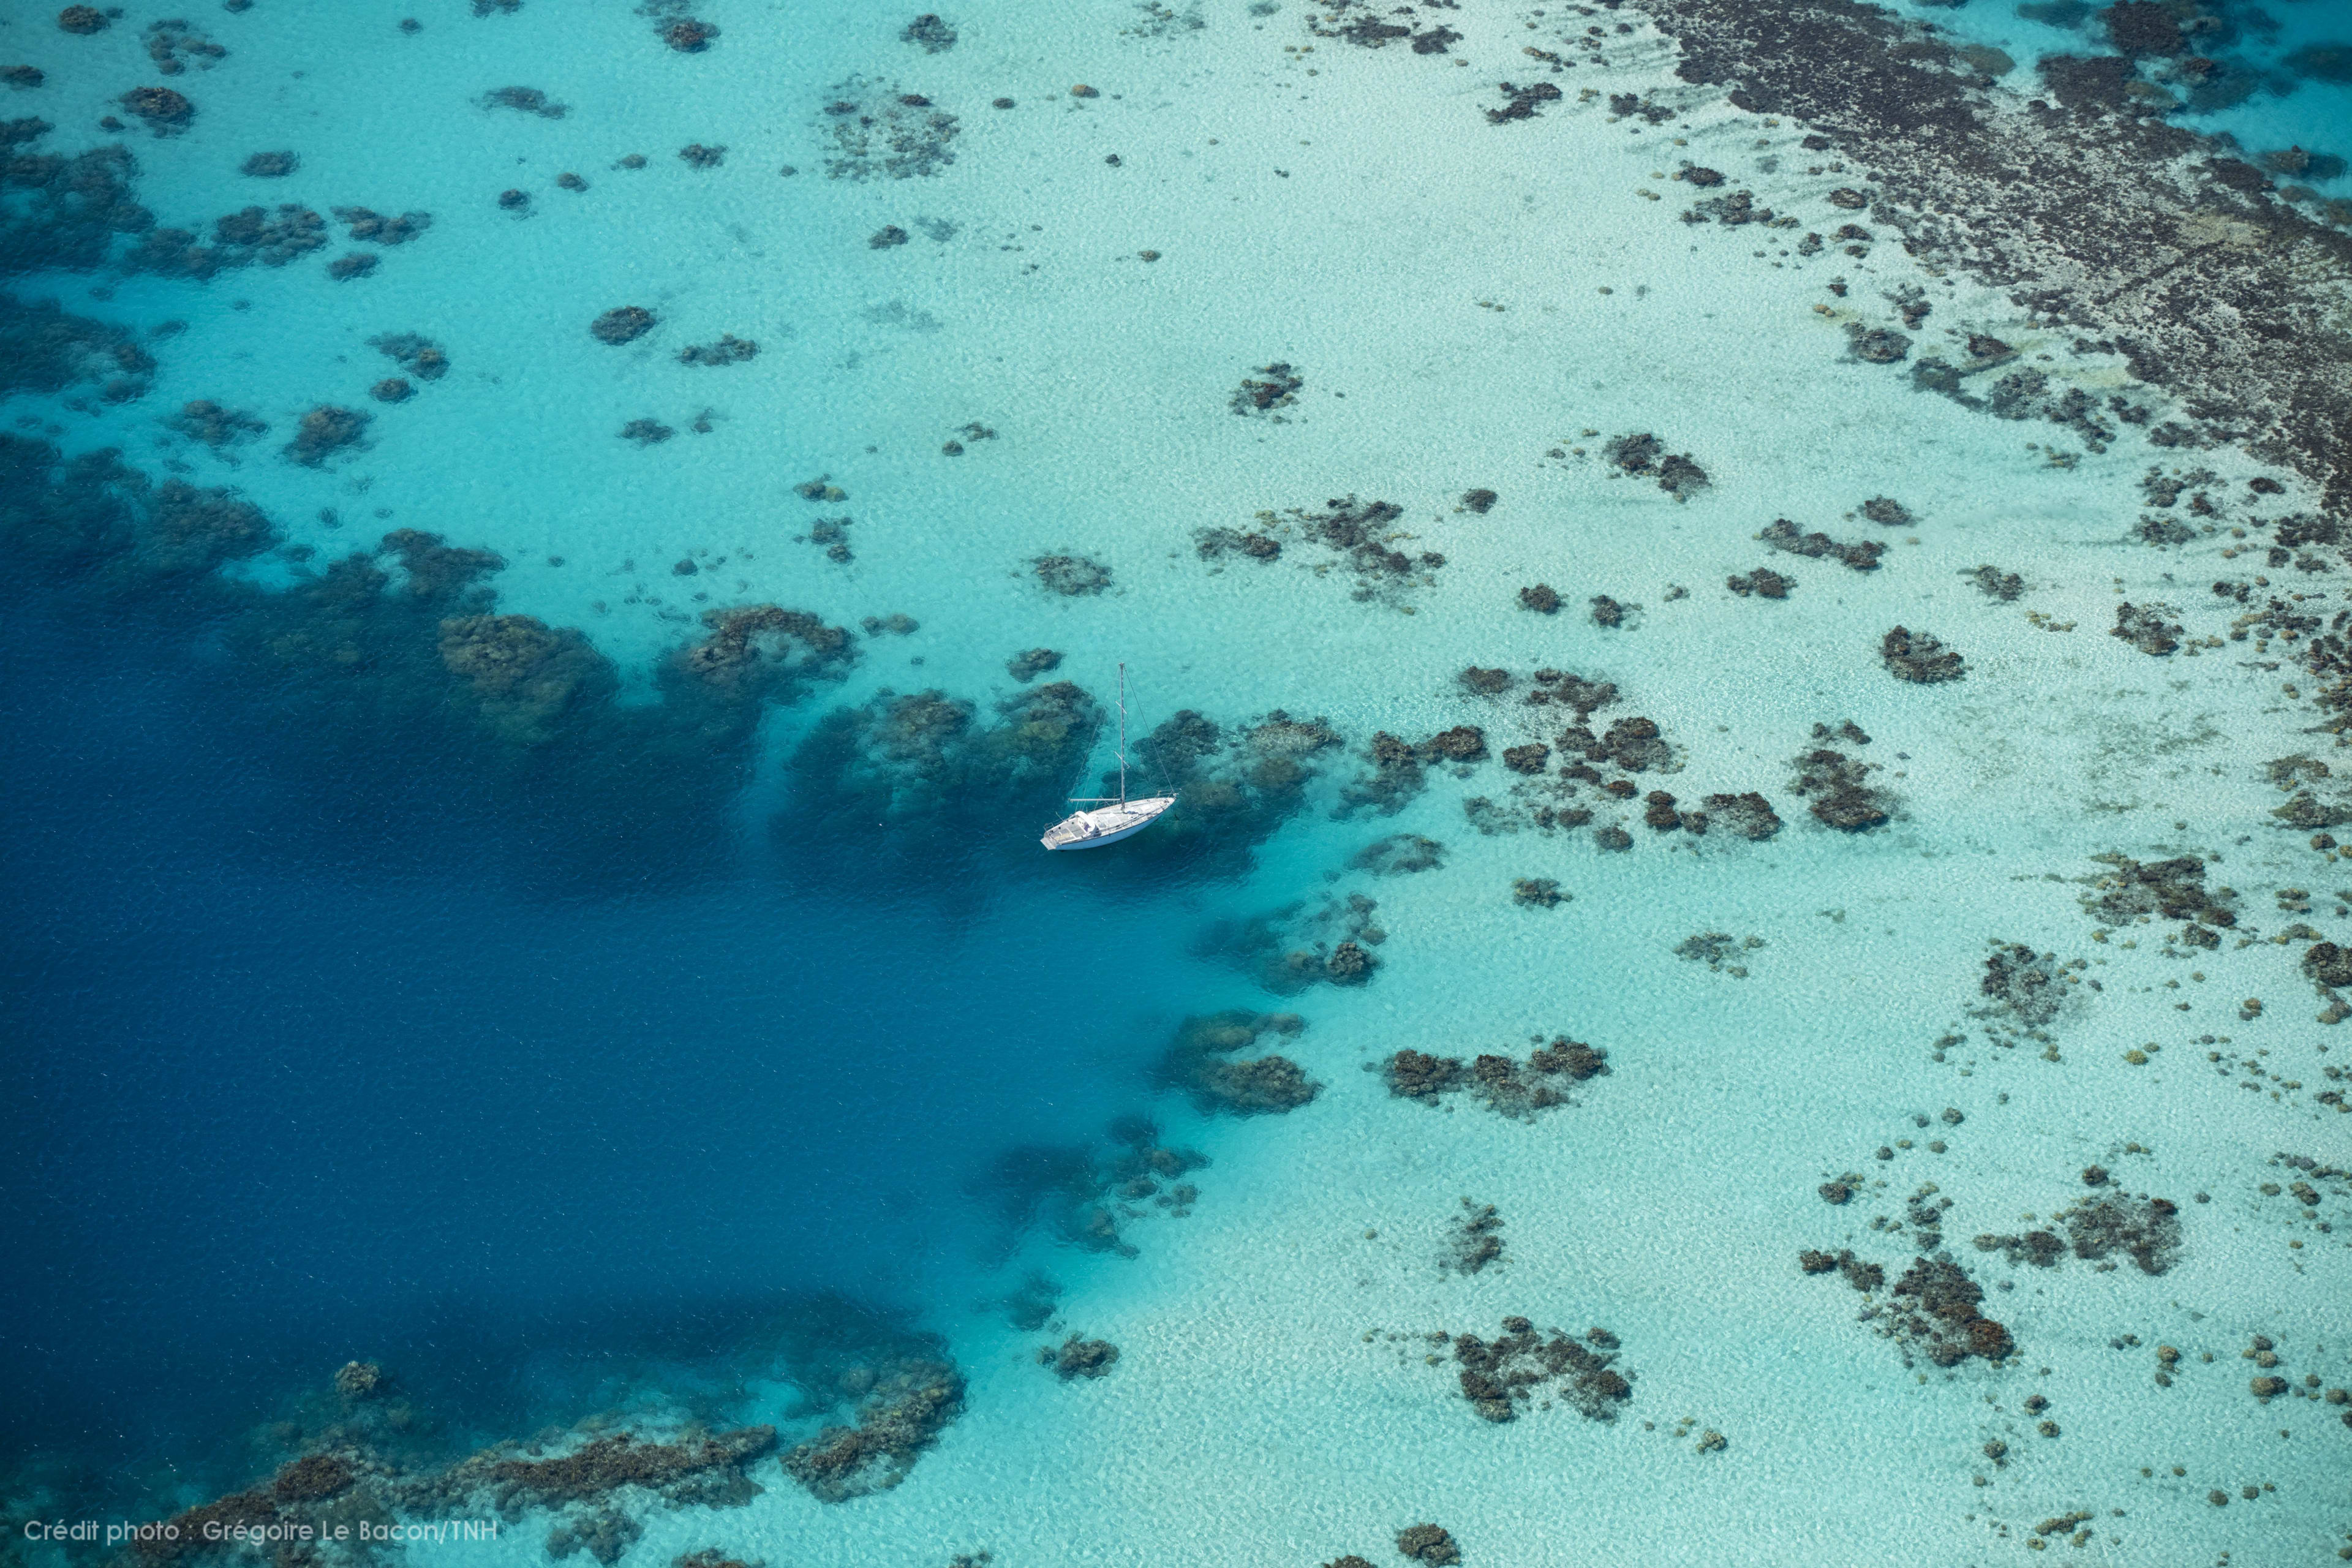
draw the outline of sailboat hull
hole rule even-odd
[[[1047,851],[1095,848],[1117,842],[1143,830],[1175,803],[1172,796],[1129,801],[1092,811],[1076,813],[1050,828],[1040,841]]]

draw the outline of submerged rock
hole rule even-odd
[[[1078,1378],[1097,1379],[1108,1374],[1121,1356],[1118,1347],[1104,1340],[1086,1340],[1074,1332],[1058,1347],[1050,1346],[1040,1348],[1036,1360],[1052,1368],[1065,1383]]]
[[[656,323],[656,318],[652,311],[637,306],[624,306],[606,310],[591,324],[591,333],[601,342],[614,346],[625,344],[650,331]]]

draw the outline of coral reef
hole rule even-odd
[[[1301,902],[1245,919],[1218,921],[1206,927],[1194,947],[1199,957],[1220,957],[1253,973],[1262,987],[1279,994],[1292,994],[1321,982],[1349,986],[1369,983],[1380,964],[1371,950],[1385,942],[1388,934],[1372,919],[1377,901],[1357,892],[1328,900],[1310,915]]]
[[[1703,803],[1709,822],[1751,840],[1766,840],[1779,832],[1783,823],[1764,796],[1752,791],[1737,794],[1712,794],[1706,796]]]
[[[597,1509],[564,1518],[549,1532],[543,1546],[550,1558],[561,1563],[584,1549],[604,1568],[613,1568],[643,1534],[643,1525],[616,1509]]]
[[[1507,102],[1502,108],[1489,108],[1484,111],[1488,122],[1496,124],[1536,118],[1542,104],[1559,101],[1564,94],[1556,84],[1542,81],[1521,86],[1504,80],[1497,88],[1507,98]]]
[[[916,17],[900,34],[902,42],[919,45],[928,53],[936,54],[951,49],[959,37],[955,29],[936,14],[926,13]]]
[[[1860,541],[1849,543],[1841,543],[1823,533],[1801,534],[1792,521],[1779,518],[1754,537],[1773,549],[1813,559],[1828,558],[1837,560],[1853,570],[1863,572],[1876,571],[1886,546],[1879,541]]]
[[[709,344],[689,346],[680,351],[677,356],[679,363],[691,365],[721,365],[743,363],[754,358],[759,351],[759,344],[753,341],[738,338],[723,332],[719,339]]]
[[[378,1397],[385,1391],[389,1384],[383,1368],[375,1363],[354,1360],[348,1363],[335,1373],[332,1382],[336,1392],[345,1398],[356,1400]]]
[[[1682,502],[1710,484],[1706,472],[1687,454],[1669,454],[1655,435],[1643,433],[1619,437],[1609,442],[1605,450],[1608,460],[1625,474],[1654,479],[1660,488]]]
[[[1257,368],[1253,378],[1244,378],[1230,401],[1231,411],[1237,415],[1281,417],[1273,411],[1292,405],[1304,384],[1289,363],[1278,362]]]
[[[1794,759],[1798,773],[1790,786],[1793,792],[1811,800],[1812,816],[1828,826],[1846,831],[1864,831],[1880,826],[1888,820],[1890,804],[1883,792],[1866,784],[1867,774],[1877,770],[1877,764],[1865,763],[1829,747],[1815,747]],[[1843,728],[1844,737],[1865,744],[1869,739],[1848,721]],[[1832,737],[1826,726],[1815,725],[1816,739]]]
[[[1118,1347],[1104,1340],[1087,1340],[1073,1332],[1060,1346],[1043,1346],[1037,1352],[1038,1363],[1052,1368],[1063,1382],[1080,1378],[1094,1380],[1107,1375],[1121,1356]]]
[[[1758,568],[1750,573],[1727,578],[1726,585],[1736,595],[1744,596],[1755,595],[1769,599],[1786,599],[1797,581],[1767,568]]]
[[[1096,596],[1107,591],[1112,583],[1112,568],[1082,556],[1054,554],[1034,558],[1028,563],[1034,575],[1048,592],[1064,596]]]
[[[912,1359],[878,1379],[852,1426],[832,1426],[782,1455],[783,1470],[822,1501],[836,1502],[893,1488],[904,1480],[921,1454],[963,1410],[964,1379],[950,1362]]]
[[[2066,1210],[2055,1217],[2064,1226],[2076,1258],[2100,1263],[2116,1252],[2128,1256],[2140,1271],[2152,1276],[2165,1274],[2178,1258],[2182,1238],[2179,1206],[2168,1200],[2141,1195],[2136,1198],[2099,1198]]]
[[[480,721],[507,743],[527,747],[545,746],[557,738],[576,704],[610,696],[609,665],[575,628],[554,629],[534,617],[519,615],[481,615],[448,618],[441,622],[439,649],[444,668],[470,689]]]
[[[335,405],[320,405],[306,413],[298,424],[295,438],[282,450],[290,461],[308,467],[320,467],[337,452],[363,445],[372,415]]]
[[[370,344],[398,363],[420,380],[436,381],[447,373],[449,363],[445,352],[439,344],[419,334],[404,332],[380,335],[369,340]]]
[[[1540,1403],[1569,1406],[1591,1420],[1611,1421],[1633,1393],[1629,1378],[1616,1367],[1620,1341],[1604,1328],[1591,1328],[1580,1341],[1554,1328],[1546,1338],[1525,1316],[1503,1319],[1503,1334],[1491,1342],[1464,1331],[1451,1338],[1461,1394],[1483,1419],[1495,1423],[1511,1422],[1521,1414],[1518,1405]]]
[[[1083,1249],[1134,1257],[1139,1250],[1120,1236],[1120,1221],[1145,1218],[1150,1211],[1136,1205],[1147,1200],[1171,1218],[1186,1217],[1200,1196],[1197,1186],[1181,1178],[1210,1163],[1198,1152],[1161,1145],[1157,1126],[1139,1117],[1120,1117],[1111,1125],[1111,1136],[1122,1151],[1105,1166],[1088,1148],[1031,1148],[1014,1149],[1000,1158],[984,1187],[998,1198],[1003,1219],[1015,1228],[1032,1222],[1041,1212],[1060,1240]],[[1060,1287],[1034,1276],[1004,1302],[1015,1327],[1033,1331],[1049,1321]],[[1277,1018],[1272,1026],[1277,1033],[1299,1026],[1296,1018]]]
[[[1996,944],[1986,961],[1979,989],[1990,1006],[2005,1011],[2029,1027],[2041,1027],[2054,1020],[2065,998],[2065,988],[2053,953],[2039,953],[2022,945]]]
[[[1376,599],[1397,604],[1404,589],[1432,584],[1445,558],[1436,552],[1408,553],[1393,545],[1416,536],[1391,526],[1402,518],[1402,508],[1386,500],[1361,501],[1352,495],[1327,500],[1320,512],[1295,507],[1285,512],[1259,511],[1250,531],[1212,526],[1195,531],[1196,554],[1213,563],[1234,552],[1266,564],[1283,556],[1286,540],[1320,546],[1342,557],[1356,577],[1352,597],[1360,603]],[[1318,566],[1318,575],[1329,568]]]
[[[1768,946],[1765,939],[1753,935],[1736,940],[1728,933],[1711,931],[1695,933],[1677,943],[1674,950],[1675,956],[1687,962],[1704,963],[1711,973],[1724,973],[1734,978],[1746,978],[1749,970],[1734,959]]]
[[[936,108],[926,96],[855,78],[837,85],[821,114],[817,128],[829,148],[824,166],[829,178],[861,182],[878,177],[904,179],[935,175],[955,160],[952,143],[961,132],[956,117]]]
[[[2212,930],[2236,926],[2235,891],[2225,887],[2208,890],[2204,859],[2192,855],[2144,864],[2121,856],[2095,857],[2110,869],[2093,879],[2084,902],[2086,910],[2105,925],[2119,926],[2156,918],[2186,922],[2179,936],[2200,946],[2211,945]]]
[[[1063,654],[1054,649],[1038,647],[1026,650],[1008,660],[1007,669],[1013,679],[1025,684],[1040,675],[1049,673],[1057,668],[1063,661]]]
[[[861,707],[832,710],[809,730],[788,761],[798,787],[776,824],[778,833],[799,832],[819,818],[891,823],[890,862],[911,871],[927,867],[942,844],[969,840],[982,824],[1025,814],[1047,820],[1060,809],[1069,779],[1084,763],[1103,721],[1102,710],[1083,690],[1065,680],[1025,689],[996,704],[986,722],[974,704],[935,689],[903,695],[886,689]],[[865,860],[869,876],[877,862]]]
[[[64,312],[55,300],[28,302],[0,293],[0,397],[24,392],[55,394],[79,381],[100,381],[105,402],[121,404],[146,393],[156,363],[128,330],[116,325]]]
[[[179,134],[193,123],[196,108],[187,98],[172,89],[158,87],[140,87],[123,94],[119,101],[127,111],[145,122],[152,132],[158,137]]]
[[[1964,575],[1981,592],[1990,598],[2002,603],[2013,602],[2023,595],[2025,584],[2018,574],[2004,572],[1991,564],[1981,564]]]
[[[1906,1366],[1916,1353],[1938,1367],[1951,1367],[1972,1356],[1998,1363],[2016,1348],[2008,1328],[1977,1310],[1985,1292],[1947,1253],[1932,1257],[1918,1257],[1895,1284],[1889,1299],[1866,1307],[1861,1316],[1876,1332],[1898,1344]],[[1834,1255],[1810,1250],[1800,1257],[1801,1268],[1809,1275],[1838,1270],[1856,1290],[1874,1294],[1884,1287],[1885,1272],[1878,1265],[1863,1262],[1845,1250]]]
[[[1377,840],[1358,852],[1349,862],[1351,868],[1366,870],[1376,876],[1403,875],[1438,868],[1442,866],[1444,847],[1437,841],[1417,835],[1394,835]]]
[[[2135,605],[2127,601],[2117,604],[2116,621],[2109,635],[2125,641],[2141,652],[2155,657],[2168,656],[2179,649],[2182,626],[2165,618],[2179,613],[2169,605],[2158,604]]]
[[[1461,1562],[1459,1551],[1449,1531],[1433,1523],[1422,1523],[1408,1527],[1398,1534],[1396,1545],[1401,1554],[1413,1561],[1427,1564],[1432,1568],[1447,1568]]]
[[[1560,1036],[1545,1044],[1535,1036],[1535,1047],[1524,1062],[1498,1054],[1482,1054],[1466,1065],[1459,1058],[1436,1057],[1408,1048],[1393,1053],[1382,1066],[1391,1096],[1413,1099],[1435,1107],[1446,1094],[1467,1089],[1496,1113],[1517,1120],[1531,1120],[1538,1111],[1574,1102],[1569,1098],[1568,1088],[1609,1072],[1606,1052]]]
[[[1963,656],[1926,633],[1914,633],[1899,625],[1884,635],[1879,655],[1887,670],[1899,679],[1915,683],[1940,683],[1961,679],[1965,673]]]
[[[1455,1272],[1474,1275],[1503,1257],[1502,1219],[1494,1205],[1478,1205],[1466,1196],[1461,1200],[1463,1211],[1448,1226],[1445,1248],[1439,1260],[1441,1268]]]
[[[1286,1112],[1313,1101],[1323,1086],[1307,1077],[1295,1062],[1277,1054],[1234,1060],[1233,1053],[1252,1047],[1261,1035],[1295,1036],[1304,1025],[1296,1014],[1261,1015],[1237,1010],[1184,1019],[1157,1071],[1159,1083],[1186,1090],[1199,1110],[1243,1115]]]
[[[688,1430],[669,1442],[649,1441],[628,1430],[592,1438],[554,1458],[534,1458],[520,1445],[507,1443],[488,1447],[454,1465],[430,1481],[430,1496],[452,1510],[480,1495],[502,1511],[526,1506],[548,1508],[602,1501],[623,1488],[642,1488],[674,1504],[739,1506],[761,1491],[743,1472],[750,1463],[774,1449],[777,1434],[772,1426],[755,1426],[716,1434]]]
[[[1325,719],[1297,720],[1279,708],[1242,725],[1222,725],[1190,709],[1180,710],[1137,744],[1132,754],[1153,769],[1153,788],[1178,800],[1134,846],[1153,860],[1201,855],[1239,862],[1304,805],[1308,786],[1318,773],[1324,755],[1342,746],[1342,737]]]
[[[2127,56],[2053,57],[2040,63],[2042,109],[2011,113],[1957,42],[1884,10],[1826,4],[1747,9],[1699,0],[1643,0],[1642,9],[1679,47],[1684,80],[1732,90],[1735,107],[1812,126],[1851,166],[1870,171],[1869,209],[1925,265],[1951,268],[2013,295],[2033,321],[2123,355],[2134,377],[2168,394],[2214,436],[2264,431],[2263,449],[2328,488],[2339,510],[2352,489],[2339,438],[2352,386],[2352,337],[2315,310],[2316,282],[2343,253],[2341,237],[2271,195],[2263,174],[2237,153],[2160,116],[2181,100]],[[2115,434],[2084,388],[2053,395],[2037,372],[2012,370],[2020,383],[1979,397],[1961,392],[1962,380],[2010,356],[2010,346],[1975,333],[1968,367],[1917,365],[1919,384],[1966,397],[2006,417],[2052,417],[2099,447]],[[2143,286],[2146,257],[2159,251],[2184,258],[2150,289]],[[2200,57],[2212,81],[2179,79],[2192,102],[2231,76]],[[2148,432],[2160,444],[2208,438],[2178,425]],[[2200,235],[2243,235],[2244,244],[2200,243]]]
[[[656,325],[657,318],[652,311],[639,306],[623,306],[608,310],[597,317],[590,327],[591,333],[601,342],[614,346],[625,344],[643,335]]]
[[[506,108],[551,120],[560,120],[568,113],[568,106],[552,100],[541,89],[521,86],[509,86],[490,90],[479,100],[484,109]]]

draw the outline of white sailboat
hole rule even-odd
[[[1099,847],[1131,836],[1149,826],[1176,802],[1172,795],[1129,800],[1127,795],[1127,715],[1124,699],[1124,663],[1118,665],[1119,746],[1119,792],[1117,797],[1072,797],[1071,805],[1094,805],[1095,809],[1076,812],[1050,827],[1040,840],[1047,851]]]

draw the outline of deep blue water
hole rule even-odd
[[[256,1415],[352,1356],[381,1357],[448,1417],[488,1423],[546,1413],[603,1361],[709,1351],[799,1291],[836,1289],[881,1306],[919,1309],[1001,1238],[1003,1206],[974,1184],[1008,1148],[1087,1143],[1147,1096],[1140,1067],[1165,1041],[1171,999],[1139,993],[1133,973],[1066,963],[1074,929],[1102,936],[1125,918],[1077,889],[1032,881],[990,905],[984,864],[934,863],[929,890],[782,889],[754,822],[696,887],[651,886],[625,849],[536,885],[504,841],[524,831],[478,799],[441,810],[351,776],[316,776],[319,758],[253,718],[173,633],[120,632],[93,646],[84,625],[20,614],[0,634],[6,697],[0,784],[10,803],[1,996],[12,1046],[0,1244],[12,1261],[0,1370],[0,1416],[17,1441],[136,1452]]]

